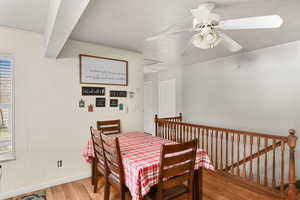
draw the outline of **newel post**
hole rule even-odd
[[[297,138],[295,135],[295,131],[294,129],[290,129],[289,132],[288,140],[289,152],[289,177],[288,196],[288,200],[296,200],[297,191],[296,188],[296,174],[295,151]]]
[[[157,138],[158,134],[158,117],[156,113],[155,116],[155,121],[154,119],[155,123],[155,135]]]

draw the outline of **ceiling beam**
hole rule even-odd
[[[90,1],[91,0],[51,0],[49,4],[49,8],[48,19],[45,29],[45,56],[48,57],[57,58],[63,47],[67,41],[72,32]]]

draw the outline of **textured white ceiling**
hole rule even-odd
[[[191,35],[185,34],[175,36],[162,40],[150,42],[145,42],[144,39],[161,31],[175,23],[180,23],[186,26],[190,26],[189,19],[192,19],[189,10],[206,1],[199,0],[113,0],[92,0],[76,27],[71,36],[72,39],[101,44],[109,46],[131,50],[144,53],[145,58],[160,61],[167,63],[177,63],[189,64],[208,60],[224,56],[233,55],[221,46],[207,50],[202,50],[194,48],[189,51],[186,56],[181,56],[182,49],[186,46]],[[244,47],[243,51],[248,51],[293,41],[300,40],[300,0],[215,0],[217,8],[213,11],[220,14],[222,19],[230,19],[235,18],[277,14],[281,15],[284,20],[284,24],[280,29],[268,30],[256,30],[226,31],[226,33],[232,37]],[[0,25],[8,26],[43,33],[47,16],[48,8],[48,0],[1,0]]]
[[[143,42],[145,38],[161,31],[173,24],[191,19],[190,9],[195,8],[201,3],[206,2],[199,0],[134,0],[122,1],[100,0],[102,1],[92,1],[70,37],[74,39],[103,44],[116,47],[133,50],[140,52],[144,52],[146,58],[162,61],[167,63],[174,62],[188,64],[225,56],[233,54],[221,46],[214,49],[205,50],[195,49],[191,49],[186,56],[181,56],[182,49],[184,49],[189,40],[190,34],[185,34],[171,37],[164,40],[149,42]],[[274,30],[258,30],[226,31],[230,35],[244,47],[244,51],[248,51],[288,42],[300,39],[300,0],[215,0],[216,4],[215,12],[221,15],[221,19],[226,19],[275,14],[280,14],[284,20],[284,24],[280,29]],[[189,20],[185,25],[190,26]]]
[[[48,11],[48,4],[49,0],[0,0],[0,26],[6,26],[35,32],[42,33],[44,32],[45,24],[47,19]]]

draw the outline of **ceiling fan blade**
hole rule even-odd
[[[224,33],[220,32],[219,31],[219,35],[222,39],[221,44],[226,47],[229,51],[234,52],[240,51],[242,48],[242,46],[235,41],[230,37]]]
[[[219,26],[220,29],[225,30],[247,29],[259,29],[274,28],[278,28],[282,25],[283,21],[283,19],[278,15],[268,15],[270,16],[265,16],[253,17],[236,19],[228,20],[221,21],[218,26]]]
[[[168,36],[179,34],[185,32],[191,32],[195,30],[192,28],[184,28],[182,29],[172,30],[166,29],[168,30],[164,31],[161,33],[154,36],[149,37],[144,40],[148,41],[151,41],[160,39],[164,38]]]
[[[186,56],[190,50],[194,47],[192,43],[192,42],[194,38],[192,37],[189,41],[188,43],[182,51],[181,54],[181,56]]]

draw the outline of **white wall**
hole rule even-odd
[[[223,58],[207,62],[183,67],[183,116],[185,121],[193,122],[224,127],[235,128],[245,130],[253,130],[260,131],[272,134],[284,135],[288,135],[288,129],[292,128],[296,129],[297,134],[300,138],[300,41],[259,50],[230,57]],[[300,147],[299,138],[296,157],[300,157]],[[300,177],[300,160],[297,158],[298,166],[298,177]]]
[[[149,73],[145,74],[144,79],[145,83],[147,81],[152,81],[153,85],[153,110],[154,114],[158,114],[158,89],[159,81],[162,81],[171,79],[175,79],[176,81],[176,113],[178,113],[182,112],[182,74],[181,67],[176,66],[178,67],[169,68],[169,69],[154,73]]]
[[[59,59],[49,59],[44,57],[44,43],[42,35],[0,27],[0,52],[10,52],[15,54],[15,116],[16,160],[2,163],[2,177],[0,181],[0,199],[12,195],[52,184],[87,176],[90,174],[90,165],[84,162],[82,155],[85,145],[90,135],[88,126],[95,125],[96,120],[121,119],[123,131],[143,130],[143,59],[141,54],[75,41],[69,41],[64,48]],[[78,102],[81,97],[81,87],[79,83],[79,59],[77,55],[81,53],[129,60],[129,87],[106,87],[107,95],[110,88],[118,88],[136,92],[135,98],[122,101],[128,106],[128,113],[108,108],[97,108],[95,112],[89,114],[86,109],[78,109]],[[57,160],[63,160],[63,168],[58,169],[56,165]],[[94,98],[85,98],[88,103],[94,103]]]

